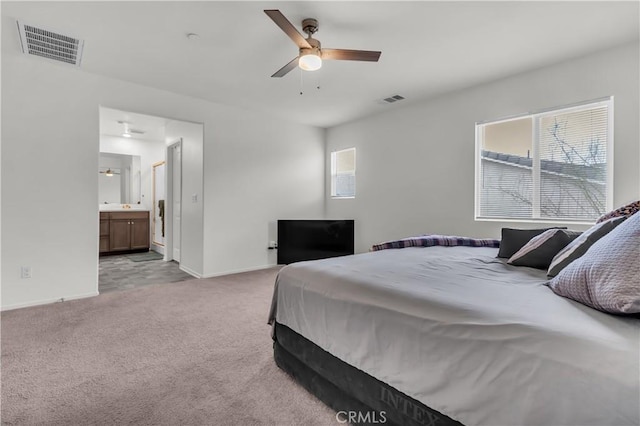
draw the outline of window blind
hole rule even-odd
[[[521,219],[579,221],[593,221],[610,209],[609,151],[612,143],[611,136],[612,105],[610,100],[531,114],[513,119],[481,124],[476,127],[478,172],[476,176],[476,219]]]
[[[355,197],[355,148],[332,152],[332,197]]]
[[[608,106],[600,106],[579,111],[556,114],[548,114],[540,117],[540,142],[539,146],[540,158],[540,217],[556,219],[594,220],[606,212],[608,123]]]

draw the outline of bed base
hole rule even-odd
[[[375,425],[442,426],[463,426],[462,424],[430,408],[377,379],[337,358],[289,328],[276,322],[274,328],[274,357],[277,365],[291,376],[306,389],[337,412],[337,422],[363,425]]]

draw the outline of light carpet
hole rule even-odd
[[[8,425],[50,424],[55,425],[99,425],[122,424],[157,425],[315,425],[337,424],[334,412],[298,385],[274,364],[270,328],[266,323],[277,268],[229,276],[156,285],[132,290],[110,293],[92,298],[4,312],[1,316],[2,381],[1,404],[2,423]]]

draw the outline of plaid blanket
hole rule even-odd
[[[410,237],[399,240],[380,243],[372,246],[371,251],[375,251],[387,249],[397,249],[411,247],[451,246],[486,247],[491,247],[498,248],[500,244],[500,240],[492,239],[478,239],[466,237],[438,235],[422,235],[424,236]]]

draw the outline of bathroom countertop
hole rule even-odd
[[[149,209],[145,208],[142,206],[135,205],[131,205],[131,207],[130,208],[126,208],[113,206],[106,206],[104,207],[100,206],[99,209],[100,212],[121,212],[142,211],[149,211]]]
[[[149,210],[143,209],[135,209],[131,208],[133,209],[116,209],[100,210],[101,213],[105,213],[122,212],[149,212]]]

